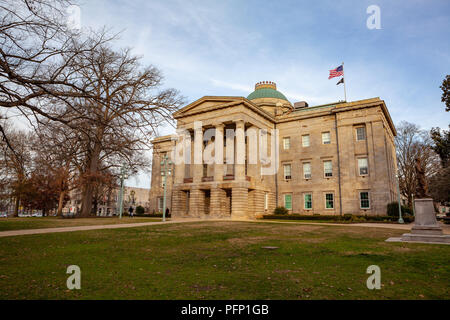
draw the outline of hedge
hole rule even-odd
[[[262,220],[297,220],[320,221],[343,222],[379,222],[394,223],[398,221],[398,218],[394,217],[386,216],[375,216],[359,215],[355,215],[347,214],[343,216],[329,215],[306,215],[293,214],[289,215],[266,215],[262,216]],[[403,218],[406,223],[410,223],[414,221],[414,217],[406,214]]]
[[[399,215],[399,211],[398,202],[392,202],[387,205],[387,215],[392,217],[396,217],[398,220]],[[411,209],[407,207],[402,205],[401,207],[402,213],[402,215],[412,215],[413,213]]]

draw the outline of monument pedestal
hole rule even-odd
[[[401,237],[401,241],[412,242],[439,243],[446,243],[450,244],[450,235],[444,235],[441,227],[437,221],[435,212],[433,199],[426,198],[428,199],[415,199],[415,210],[416,214],[415,219],[415,224],[412,229],[410,234],[405,234]]]

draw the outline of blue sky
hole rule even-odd
[[[246,96],[252,92],[255,83],[264,80],[274,81],[291,102],[305,100],[314,105],[343,100],[343,86],[336,86],[337,79],[328,80],[328,71],[345,61],[348,101],[376,97],[385,100],[395,124],[403,120],[416,123],[426,130],[436,126],[445,127],[449,124],[450,114],[445,112],[439,87],[446,74],[450,74],[450,0],[360,1],[255,1],[251,0],[205,1],[152,0],[148,1],[84,0],[82,8],[82,27],[110,27],[114,31],[122,31],[119,46],[133,47],[134,53],[143,56],[143,63],[158,66],[165,76],[165,86],[177,88],[189,103],[205,95]],[[369,30],[365,24],[369,15],[365,12],[370,5],[378,5],[381,10],[381,30]],[[142,176],[132,184],[148,187],[147,177]],[[165,128],[160,134],[170,133],[170,128]]]

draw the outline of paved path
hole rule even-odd
[[[184,223],[200,221],[199,219],[187,219],[178,221],[156,222],[148,222],[128,224],[118,224],[100,225],[82,226],[68,227],[48,228],[36,229],[16,230],[4,231],[0,232],[0,238],[5,237],[40,234],[57,233],[84,231],[97,230],[112,229],[131,228],[149,226],[155,225],[170,224]]]
[[[256,221],[250,221],[255,223],[262,222],[270,223],[293,224],[315,225],[330,226],[353,227],[381,228],[390,229],[402,230],[406,231],[410,231],[414,224],[400,224],[378,223],[354,223],[350,224],[328,223],[302,222],[301,220],[297,221],[279,221],[261,220]],[[444,234],[450,234],[450,225],[446,225],[440,222],[440,226],[442,227]]]
[[[210,219],[206,220],[198,219],[184,219],[180,220],[175,220],[164,222],[151,222],[127,224],[96,225],[88,226],[65,227],[53,228],[18,230],[4,231],[0,232],[0,238],[16,236],[41,234],[70,232],[95,230],[116,229],[141,227],[168,224],[175,224],[197,222],[201,222],[234,221],[232,220],[216,220]],[[290,221],[251,220],[250,220],[237,220],[236,222],[268,223],[279,224],[296,224],[326,226],[353,227],[380,228],[393,229],[409,231],[411,230],[412,224],[408,225],[393,224],[371,223],[342,224],[330,223],[316,223],[312,222]],[[442,225],[445,234],[450,234],[450,226]]]

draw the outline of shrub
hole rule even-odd
[[[398,217],[383,216],[355,215],[347,215],[346,217],[337,215],[301,215],[297,214],[287,215],[266,215],[262,216],[262,219],[271,220],[299,220],[316,221],[339,222],[343,223],[366,222],[393,223],[395,223],[398,221]],[[402,217],[406,223],[414,222],[414,217],[410,215],[406,215]]]
[[[274,210],[274,214],[277,215],[286,215],[290,212],[284,207],[278,207]]]
[[[391,217],[395,217],[397,218],[399,217],[399,213],[398,202],[391,202],[393,203],[389,203],[387,207],[387,215]],[[400,207],[402,211],[402,215],[412,215],[412,213],[413,213],[411,209],[405,206]]]
[[[144,215],[145,213],[145,208],[141,206],[137,206],[139,207],[136,207],[136,215]]]
[[[349,221],[353,220],[353,215],[351,214],[344,214],[343,218],[345,219],[343,220]]]

